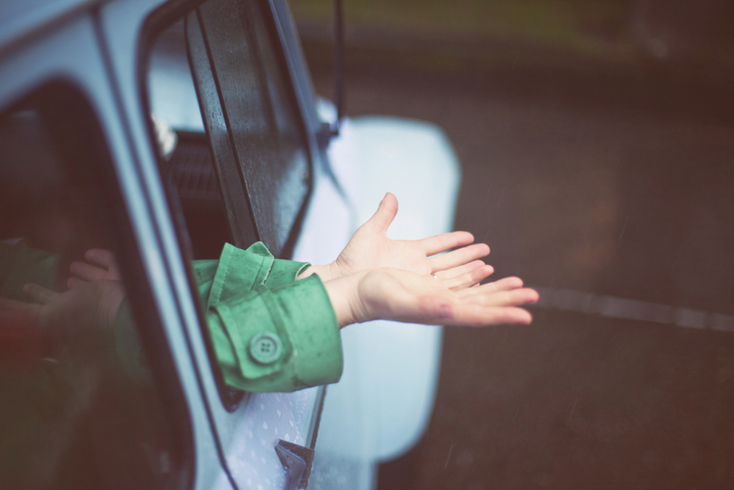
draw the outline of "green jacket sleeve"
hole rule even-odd
[[[296,282],[295,277],[309,265],[275,259],[259,241],[246,251],[226,244],[219,261],[194,262],[194,269],[217,359],[227,384],[235,388],[250,391],[292,391],[312,386],[336,382],[340,378],[343,364],[339,330],[335,315],[323,284],[316,275]]]
[[[245,250],[226,244],[219,260],[195,261],[193,265],[198,291],[206,312],[207,326],[211,334],[217,361],[221,368],[226,382],[234,388],[251,391],[290,391],[338,381],[341,375],[343,362],[339,329],[329,298],[320,279],[315,275],[299,281],[294,280],[309,264],[275,259],[261,242]],[[20,287],[27,282],[36,282],[48,287],[55,281],[57,258],[53,255],[26,247],[22,244],[13,246],[0,242],[0,295],[27,300]],[[132,377],[143,379],[147,376],[136,328],[126,300],[118,313],[114,334],[118,361]]]

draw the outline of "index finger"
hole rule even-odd
[[[473,235],[471,233],[463,231],[456,231],[437,235],[419,240],[424,248],[426,255],[429,256],[449,250],[458,247],[464,246],[473,243],[474,239]]]

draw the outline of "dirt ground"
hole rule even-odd
[[[380,467],[379,489],[501,489],[541,487],[571,489],[705,489],[734,488],[734,332],[711,329],[713,314],[734,315],[734,127],[732,91],[701,80],[611,74],[585,71],[500,67],[495,70],[436,70],[385,65],[378,59],[347,67],[347,114],[387,114],[430,121],[445,129],[461,161],[464,179],[455,225],[490,244],[497,276],[518,275],[549,292],[595,293],[595,298],[631,299],[632,309],[666,304],[672,316],[660,322],[642,321],[633,314],[611,314],[560,308],[551,301],[534,310],[532,327],[497,327],[483,330],[457,329],[446,330],[440,382],[432,421],[422,441],[407,455]],[[318,93],[332,94],[330,68],[306,45]],[[683,311],[698,313],[701,323],[681,321]]]

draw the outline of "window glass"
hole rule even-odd
[[[143,307],[138,299],[128,297],[126,284],[137,277],[131,257],[128,228],[103,137],[88,105],[76,91],[62,84],[48,87],[0,116],[0,487],[12,489],[179,488],[183,484],[180,445],[185,429],[173,430],[174,422],[167,412],[161,395],[156,387],[166,355],[156,356],[156,363],[150,363],[140,339],[151,338],[161,329],[154,321],[141,324],[133,319],[149,318],[152,309]],[[139,279],[131,290],[146,290]]]
[[[288,256],[292,247],[299,214],[307,198],[310,184],[310,163],[297,107],[267,3],[232,0],[208,0],[187,16],[184,28],[193,77],[202,111],[202,118],[210,140],[215,169],[222,183],[222,199],[229,217],[228,223],[232,241],[239,246],[247,246],[257,240],[263,241],[276,256]]]
[[[178,218],[182,243],[191,247],[189,257],[193,259],[217,259],[226,241],[244,249],[260,239],[274,255],[283,257],[290,254],[298,229],[298,219],[308,197],[311,176],[308,152],[297,106],[267,3],[232,0],[208,0],[155,32],[150,45],[146,66],[147,106],[150,111],[163,179],[167,184],[172,211]],[[224,386],[219,375],[224,402],[231,409],[239,398]],[[216,374],[220,374],[209,342],[209,351]]]

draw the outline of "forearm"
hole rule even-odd
[[[364,308],[362,308],[359,302],[359,284],[366,272],[347,275],[326,281],[322,279],[327,293],[336,317],[337,322],[340,329],[350,324],[367,321],[363,314]]]

